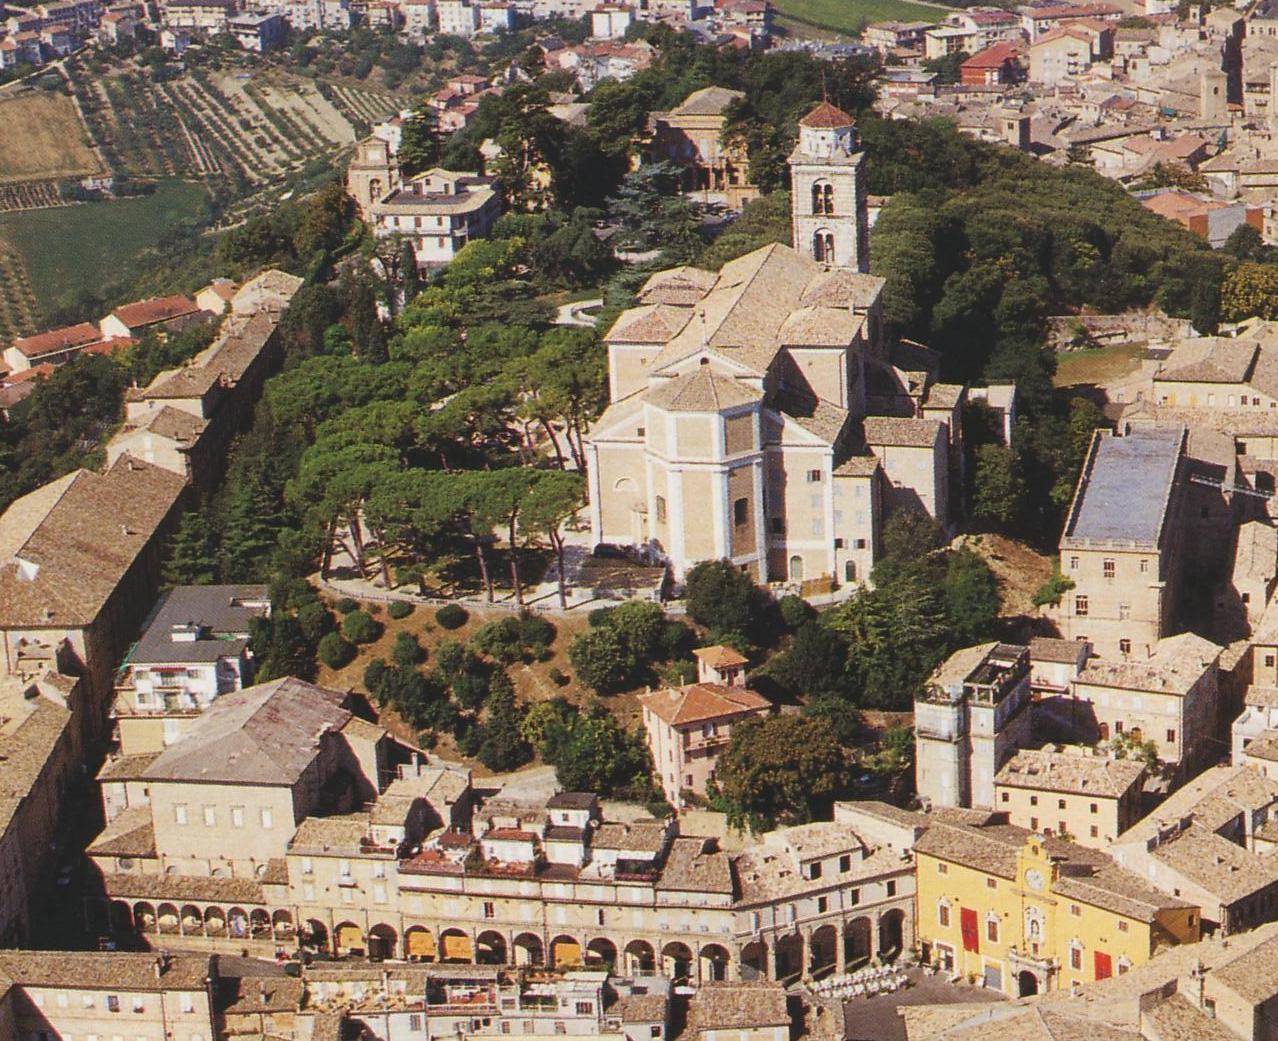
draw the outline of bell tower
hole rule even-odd
[[[367,220],[373,207],[391,188],[396,187],[397,169],[389,144],[383,138],[369,137],[359,143],[347,171],[346,186],[348,194],[354,199],[361,218]]]
[[[865,173],[865,154],[861,149],[853,117],[824,101],[799,121],[799,140],[788,160],[791,173],[793,249],[828,266],[867,272],[869,265],[869,231]]]

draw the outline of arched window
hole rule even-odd
[[[818,181],[813,183],[811,190],[812,213],[818,215],[834,214],[834,197],[833,186],[828,182]]]
[[[813,239],[813,257],[817,262],[831,265],[835,264],[835,250],[833,233],[823,229],[815,233]]]
[[[378,202],[382,193],[382,182],[375,178],[370,180],[369,185],[369,202],[374,203]]]
[[[845,562],[845,581],[850,582],[857,582],[857,570],[855,561],[850,560]]]
[[[790,558],[789,565],[790,579],[796,581],[802,581],[804,577],[804,565],[803,558],[797,554]]]

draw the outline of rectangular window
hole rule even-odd
[[[1076,945],[1070,947],[1070,965],[1072,970],[1081,971],[1082,965],[1082,948]]]
[[[1146,558],[1142,558],[1139,563],[1139,569],[1142,574],[1149,572],[1149,560]]]
[[[423,1018],[421,1014],[410,1014],[409,1019],[409,1026],[410,1032],[421,1032],[423,1027]],[[503,1027],[508,1027],[509,1023],[503,1022]]]
[[[184,826],[188,823],[188,808],[186,804],[174,804],[174,812],[175,822],[177,825]]]
[[[1121,638],[1119,641],[1119,647],[1121,655],[1130,655],[1132,647],[1131,640],[1127,638]]]
[[[215,807],[207,805],[203,807],[203,819],[205,827],[216,827],[216,811]]]
[[[1031,795],[1029,801],[1031,806],[1038,806],[1038,799],[1037,795]]]
[[[1126,620],[1130,619],[1131,609],[1130,604],[1120,602],[1118,606],[1118,616],[1119,620]]]
[[[1009,792],[1001,792],[1001,802],[1005,803],[1009,802]]]
[[[997,943],[999,939],[999,923],[995,918],[987,919],[987,940],[992,943]]]
[[[785,529],[784,520],[781,518],[773,518],[771,521],[771,530],[774,535],[779,535],[784,534]]]
[[[120,1011],[120,1004],[118,995],[107,994],[106,997],[106,1007],[108,1011],[115,1012]]]
[[[889,898],[896,896],[897,884],[895,880],[889,880],[886,884],[886,894]]]
[[[483,904],[483,915],[485,919],[491,919],[495,918],[495,904],[491,901],[485,901]]]
[[[1077,917],[1081,917],[1081,909],[1079,905],[1075,904],[1070,904],[1070,912],[1071,916]]]
[[[739,527],[746,525],[748,521],[748,499],[744,498],[737,498],[734,503],[734,525]]]
[[[822,471],[818,469],[808,470],[806,477],[807,483],[820,483],[822,480]]]
[[[938,907],[938,922],[941,927],[949,927],[950,923],[950,919],[949,906],[941,903]]]
[[[1069,560],[1069,569],[1075,571],[1079,569],[1080,563],[1079,557],[1075,556],[1071,556]]]
[[[948,874],[948,865],[943,862],[938,862],[937,867],[937,874],[944,875]]]
[[[1110,579],[1115,578],[1116,570],[1115,561],[1111,558],[1107,558],[1103,560],[1103,577]]]
[[[657,523],[665,523],[667,518],[666,501],[663,496],[656,496],[655,503],[656,519]]]
[[[1092,825],[1089,829],[1090,837],[1097,838],[1099,835],[1099,831],[1098,826]]]
[[[1098,803],[1091,803],[1089,807],[1089,812],[1092,814],[1098,814]]]
[[[849,906],[855,906],[859,904],[860,900],[860,893],[859,888],[854,888],[848,891]]]
[[[822,896],[817,898],[817,911],[819,914],[828,912],[828,897]]]
[[[839,861],[839,872],[844,873],[851,869],[851,857],[848,853],[840,856]]]
[[[1275,663],[1275,655],[1271,654],[1266,654],[1264,657],[1264,663],[1265,667],[1270,668],[1274,667]]]
[[[1066,799],[1058,799],[1058,809],[1062,810],[1066,809]]]
[[[1074,599],[1075,615],[1079,617],[1086,617],[1088,614],[1088,597],[1085,595],[1077,595]]]
[[[1030,818],[1030,829],[1034,831],[1039,831],[1039,820],[1036,816]]]
[[[578,1001],[576,1004],[576,1014],[580,1016],[588,1016],[593,1015],[593,1002],[588,1002]]]
[[[260,811],[260,822],[263,829],[269,830],[273,828],[273,811],[269,808],[262,808]]]
[[[1119,932],[1123,932],[1125,933],[1129,931],[1129,922],[1120,919],[1117,923],[1117,927]]]
[[[1058,835],[1063,836],[1069,832],[1066,826],[1066,822],[1062,821],[1058,821],[1057,830]]]
[[[301,860],[301,870],[303,875],[313,875],[313,862],[311,858],[307,857],[303,857]]]
[[[231,806],[231,821],[234,828],[244,828],[244,806]]]
[[[1166,731],[1166,742],[1170,744],[1174,744],[1176,740],[1176,732],[1173,728]]]
[[[997,883],[995,879],[986,877],[986,887],[992,890],[997,888]]]

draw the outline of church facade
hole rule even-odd
[[[958,459],[963,388],[937,382],[937,355],[918,345],[888,341],[882,322],[882,279],[869,275],[864,163],[851,117],[824,103],[801,121],[799,144],[790,158],[794,187],[794,245],[769,245],[726,264],[718,273],[684,266],[653,275],[604,337],[609,351],[610,405],[593,427],[588,445],[592,524],[595,542],[641,546],[669,564],[677,581],[702,560],[727,558],[759,582],[791,582],[808,591],[866,580],[878,552],[884,518],[893,509],[916,505],[946,524],[951,518],[951,474]]]

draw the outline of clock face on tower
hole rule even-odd
[[[1032,869],[1026,872],[1025,879],[1029,887],[1035,890],[1042,890],[1044,881],[1043,875],[1038,870]]]

